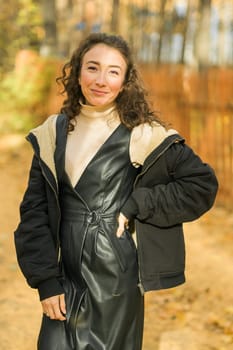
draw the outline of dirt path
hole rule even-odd
[[[233,271],[232,267],[233,257],[233,216],[221,209],[216,208],[198,221],[185,225],[187,250],[187,283],[177,288],[165,291],[149,293],[146,296],[146,311],[144,345],[143,350],[233,350]],[[31,350],[36,349],[36,339],[40,323],[41,312],[37,294],[27,286],[17,266],[13,242],[13,233],[18,220],[18,206],[25,188],[31,152],[30,146],[23,142],[23,137],[15,135],[0,138],[0,203],[1,207],[0,232],[0,305],[1,309],[0,320],[0,350]]]

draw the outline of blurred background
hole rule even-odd
[[[5,1],[1,0],[0,25],[0,106],[6,116],[0,119],[0,133],[12,131],[25,131],[49,115],[58,111],[62,101],[58,94],[55,79],[60,73],[61,65],[67,60],[82,38],[91,32],[106,31],[123,35],[131,45],[156,109],[161,112],[161,117],[170,122],[203,157],[212,164],[217,171],[221,186],[218,198],[219,203],[231,207],[233,199],[233,133],[233,4],[233,0],[105,0],[11,0]]]
[[[28,288],[17,267],[12,236],[18,220],[18,207],[26,185],[32,150],[23,139],[29,130],[43,121],[51,114],[58,113],[63,100],[55,81],[61,73],[61,69],[81,40],[91,32],[110,32],[123,35],[131,45],[154,107],[161,114],[161,118],[173,125],[200,156],[214,167],[219,180],[220,188],[214,209],[199,221],[188,224],[187,247],[189,284],[177,289],[149,294],[146,299],[147,305],[144,350],[233,350],[233,277],[232,265],[233,243],[233,22],[233,0],[56,0],[0,0],[0,192],[0,281],[1,285],[0,296],[0,348],[4,350],[31,350],[36,348],[36,338],[40,321],[40,307],[36,293]]]

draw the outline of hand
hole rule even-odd
[[[126,227],[127,229],[128,225],[128,219],[121,213],[120,212],[118,219],[118,226],[116,234],[118,238],[119,237],[123,234],[123,233]]]
[[[64,293],[60,295],[58,295],[47,298],[41,301],[43,312],[46,316],[53,320],[58,320],[63,321],[67,318],[64,315],[66,314],[65,297]]]

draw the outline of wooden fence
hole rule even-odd
[[[161,111],[161,118],[168,122],[184,136],[188,144],[200,155],[203,160],[207,162],[215,169],[219,182],[219,191],[216,203],[232,210],[233,204],[233,69],[221,68],[211,68],[198,72],[182,66],[172,66],[142,66],[141,69],[147,88],[149,88],[154,105],[157,109]]]

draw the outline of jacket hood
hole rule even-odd
[[[131,162],[136,166],[143,165],[148,156],[155,150],[168,138],[173,135],[178,135],[177,131],[173,129],[167,129],[157,122],[153,122],[152,124],[145,123],[139,125],[133,129],[131,139],[130,146]]]
[[[57,182],[56,170],[54,158],[54,154],[56,146],[56,122],[58,115],[51,115],[44,123],[37,127],[31,130],[27,138],[31,143],[34,149],[35,153],[39,155],[42,161],[46,164],[53,174]]]

